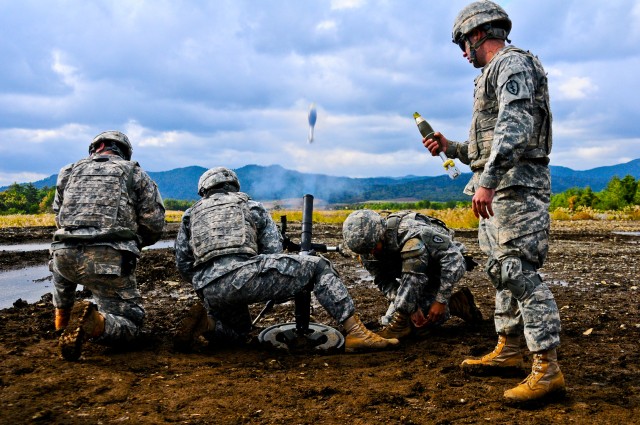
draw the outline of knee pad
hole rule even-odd
[[[517,257],[508,257],[502,261],[500,268],[500,278],[502,289],[509,289],[514,297],[520,300],[527,291],[527,280],[523,272],[523,265],[521,259]]]
[[[319,282],[323,277],[328,275],[336,278],[340,277],[338,273],[335,269],[330,261],[319,255],[320,260],[317,263],[314,273],[314,278],[306,287],[307,289],[312,290],[316,282]]]

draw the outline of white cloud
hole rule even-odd
[[[102,130],[122,129],[134,143],[134,156],[147,170],[160,171],[193,165],[238,167],[251,163],[265,165],[278,164],[291,169],[350,176],[442,175],[441,163],[424,152],[410,114],[418,110],[435,127],[456,141],[466,138],[471,117],[473,79],[479,72],[468,64],[450,41],[451,22],[468,0],[415,3],[408,0],[340,0],[309,2],[285,0],[276,4],[239,0],[231,2],[195,3],[188,7],[176,2],[88,2],[69,0],[62,2],[4,2],[0,22],[4,30],[0,45],[4,66],[0,68],[0,172],[9,175],[38,175],[56,173],[60,167],[85,155],[89,141]],[[627,0],[605,4],[595,0],[541,0],[537,2],[502,2],[514,21],[513,44],[538,54],[549,75],[554,127],[553,164],[581,169],[640,157],[639,103],[636,99],[640,84],[635,71],[640,65],[640,53],[634,48],[640,35],[640,2]],[[308,106],[313,101],[319,106],[314,145],[306,144]],[[598,151],[603,136],[610,150]]]
[[[67,85],[74,88],[78,85],[79,81],[79,77],[77,74],[77,69],[66,62],[64,53],[59,50],[54,50],[52,53],[52,70],[61,77],[62,81]]]
[[[560,83],[559,86],[560,99],[567,99],[571,100],[576,99],[583,99],[590,95],[599,89],[598,88],[589,77],[570,77],[570,78]]]
[[[562,64],[555,66],[551,66],[546,69],[548,73],[550,81],[550,87],[553,95],[553,100],[577,100],[584,99],[598,91],[599,87],[594,81],[594,77],[585,75],[578,75],[581,73],[592,71],[597,67],[587,68],[573,64]]]
[[[331,31],[331,32],[335,31],[337,27],[337,23],[333,20],[326,20],[319,22],[316,26],[316,30],[320,32],[327,32]]]
[[[170,131],[163,131],[159,132],[146,128],[145,128],[135,121],[130,121],[125,125],[125,129],[124,131],[130,139],[135,141],[136,145],[142,148],[159,148],[166,147],[170,145],[175,145],[186,139],[192,139],[192,136],[188,132]]]
[[[13,173],[8,173],[0,172],[0,186],[8,186],[14,183],[34,182],[49,177],[49,174],[45,174],[25,172]]]
[[[62,126],[58,128],[42,129],[28,129],[24,128],[0,129],[0,152],[4,150],[12,150],[16,149],[18,144],[39,145],[47,143],[55,142],[61,139],[65,139],[70,137],[87,136],[93,137],[87,126],[71,123]]]
[[[577,170],[585,170],[602,166],[614,165],[628,162],[639,157],[637,154],[637,147],[640,143],[640,138],[622,139],[608,139],[605,147],[601,139],[584,137],[569,149],[555,151],[552,155],[551,165],[562,165]]]
[[[331,0],[331,10],[351,9],[360,8],[365,4],[365,0]]]

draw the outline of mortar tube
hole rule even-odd
[[[311,288],[305,288],[295,296],[295,309],[294,313],[296,325],[296,331],[299,336],[305,336],[309,330],[311,301]],[[302,230],[300,248],[300,255],[310,255],[312,248],[312,224],[313,202],[313,196],[307,193],[303,198]]]
[[[312,248],[312,223],[313,205],[313,201],[314,197],[310,194],[305,194],[303,197],[302,229],[301,238],[301,245],[300,250],[301,255],[308,255]]]

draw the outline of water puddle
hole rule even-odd
[[[51,273],[48,268],[48,265],[43,265],[5,271],[0,272],[0,309],[12,307],[14,302],[19,299],[32,303],[40,300],[43,295],[52,291],[53,285]],[[6,245],[0,245],[0,251],[26,252],[42,250],[48,250],[51,243],[30,243],[28,244]],[[173,248],[174,244],[174,240],[162,240],[151,246],[143,248],[143,250]],[[80,284],[78,290],[82,289]]]
[[[49,242],[42,242],[38,243],[10,244],[0,245],[0,251],[21,252],[27,252],[45,250],[49,250],[51,243]],[[173,240],[162,240],[153,245],[143,248],[143,250],[156,249],[173,248],[175,241]]]
[[[611,233],[618,235],[631,236],[640,236],[640,232],[626,231],[615,231]]]
[[[25,301],[32,303],[40,300],[43,295],[51,291],[53,286],[51,273],[47,265],[43,265],[8,271],[0,273],[0,308],[6,308],[11,307],[16,300],[20,298]]]
[[[48,250],[52,243],[46,243],[32,243],[9,245],[0,245],[0,251],[21,252],[27,252],[44,250]]]

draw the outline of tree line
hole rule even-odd
[[[439,210],[452,209],[458,207],[471,207],[471,201],[451,201],[441,202],[425,200],[415,202],[395,202],[389,201],[369,202],[350,204],[343,207],[346,209],[352,210],[361,209],[384,210],[417,210],[426,209]]]
[[[640,179],[636,180],[633,176],[628,175],[621,179],[615,175],[601,192],[593,192],[590,187],[583,188],[573,188],[561,193],[552,196],[550,204],[550,210],[552,211],[558,208],[567,208],[571,210],[575,210],[580,207],[590,208],[603,211],[621,210],[628,206],[640,205]]]
[[[640,179],[636,179],[630,174],[621,179],[615,175],[601,192],[594,192],[590,187],[582,188],[573,188],[561,193],[551,196],[550,209],[552,211],[558,208],[566,208],[573,210],[582,207],[605,211],[620,210],[630,206],[640,205]],[[45,187],[38,189],[32,183],[22,184],[14,183],[4,191],[0,193],[0,215],[19,214],[35,214],[52,212],[51,208],[55,194],[55,187]],[[468,207],[471,202],[461,201],[436,202],[425,200],[415,202],[372,202],[343,205],[345,209],[359,209],[366,208],[380,210],[388,209],[393,210],[404,209],[408,210],[421,209],[445,209],[459,207]],[[167,199],[164,202],[166,210],[174,210],[183,211],[192,206],[194,201]]]
[[[40,189],[36,188],[32,183],[22,184],[14,183],[4,191],[0,193],[0,215],[23,214],[34,214],[52,212],[51,208],[55,195],[55,187],[44,187]]]

